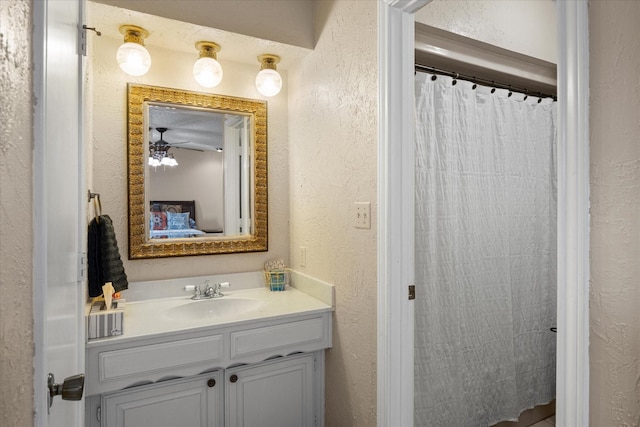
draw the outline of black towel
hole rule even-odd
[[[102,286],[107,282],[112,282],[115,292],[119,292],[128,288],[128,281],[120,255],[114,230],[112,221],[108,215],[100,215],[96,221],[95,217],[90,223],[88,229],[88,281],[89,297],[96,297],[102,295]]]

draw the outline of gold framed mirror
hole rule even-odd
[[[135,84],[128,84],[128,202],[129,224],[129,259],[137,259],[266,251],[268,247],[267,172],[267,109],[264,101]]]

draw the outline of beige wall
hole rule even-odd
[[[416,13],[416,21],[428,25],[516,52],[544,60],[549,62],[556,63],[556,55],[557,37],[555,3],[551,0],[473,0],[434,0]]]
[[[611,426],[640,426],[640,120],[640,39],[638,29],[640,18],[640,1],[591,1],[589,5],[590,27],[590,178],[591,182],[590,329],[590,425],[594,427]]]
[[[316,47],[290,74],[289,122],[290,126],[290,159],[291,252],[292,266],[303,272],[335,284],[337,302],[334,320],[333,349],[327,352],[326,367],[326,426],[374,426],[376,422],[376,233],[377,116],[377,3],[372,1],[317,1],[316,20],[318,39]],[[371,201],[373,229],[354,229],[354,203],[358,201]],[[299,247],[306,247],[306,267],[300,267]]]
[[[32,275],[33,236],[32,225],[32,84],[31,73],[32,69],[31,50],[32,28],[30,1],[17,0],[9,2],[0,0],[0,98],[2,102],[0,110],[0,194],[0,376],[2,383],[0,390],[0,419],[3,426],[27,426],[33,424],[33,354]]]
[[[90,38],[93,42],[88,82],[92,103],[89,114],[92,166],[90,189],[101,194],[103,212],[113,219],[119,247],[129,281],[140,281],[261,270],[265,260],[273,258],[289,259],[289,214],[288,191],[289,186],[286,72],[282,71],[285,86],[279,95],[268,99],[269,213],[269,251],[259,253],[167,258],[152,260],[128,260],[127,178],[126,99],[126,86],[128,82],[259,99],[266,99],[257,92],[254,81],[259,66],[223,61],[224,77],[220,85],[209,90],[198,85],[192,77],[192,67],[197,57],[197,52],[187,53],[147,45],[153,61],[150,71],[142,77],[130,77],[120,70],[115,61],[116,50],[123,40],[103,36]],[[99,16],[91,20],[92,25],[100,26]]]

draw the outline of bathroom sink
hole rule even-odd
[[[264,302],[256,299],[234,298],[227,298],[220,298],[197,300],[175,307],[167,309],[164,313],[165,317],[175,320],[195,320],[211,318],[219,318],[230,317],[251,311],[256,310],[262,306]]]

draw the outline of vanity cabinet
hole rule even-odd
[[[118,427],[314,427],[322,416],[317,414],[322,410],[321,381],[317,367],[321,354],[303,353],[285,357],[280,357],[260,363],[211,372],[188,378],[173,379],[149,385],[143,385],[101,395],[99,399],[92,397],[87,400],[90,406],[92,400],[100,404],[95,409],[96,417],[88,419],[87,426]]]
[[[331,311],[323,311],[310,314],[185,330],[125,340],[107,339],[87,345],[86,362],[87,367],[85,389],[87,394],[85,419],[87,427],[218,427],[322,427],[324,419],[324,350],[331,347]]]

